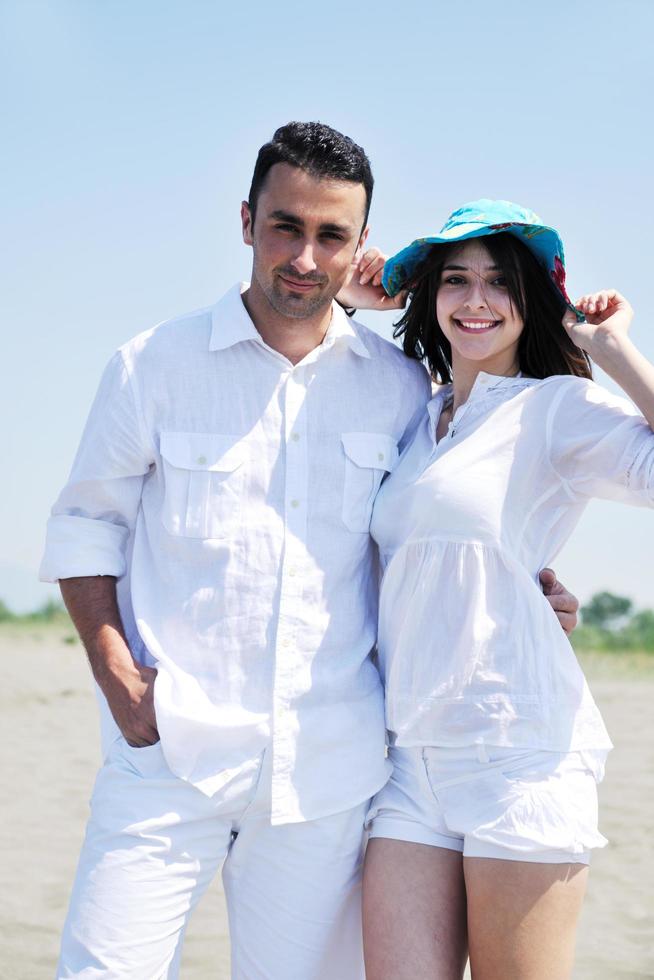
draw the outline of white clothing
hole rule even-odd
[[[367,802],[345,812],[313,821],[274,827],[270,824],[270,753],[226,773],[222,788],[210,798],[170,772],[159,745],[132,749],[122,737],[115,741],[96,782],[91,803],[92,810],[63,935],[57,979],[173,980],[179,973],[183,936],[189,916],[222,862],[231,938],[231,977],[241,980],[364,980],[360,901],[362,854],[362,828]]]
[[[455,850],[466,856],[543,863],[589,863],[591,849],[605,846],[607,841],[598,831],[597,781],[602,777],[605,752],[581,752],[561,753],[480,746],[460,748],[424,747],[390,747],[389,756],[394,768],[389,782],[376,794],[366,819],[369,835]]]
[[[258,755],[272,737],[272,823],[303,821],[342,811],[371,796],[385,781],[383,693],[371,655],[376,636],[378,569],[369,527],[373,499],[383,476],[393,468],[411,420],[422,413],[432,391],[424,368],[344,313],[336,303],[324,342],[295,365],[263,342],[240,299],[246,284],[231,290],[215,307],[172,320],[136,337],[117,352],[104,374],[68,483],[53,509],[40,576],[47,581],[76,576],[117,575],[120,610],[132,653],[139,661],[156,666],[155,711],[165,759],[173,772],[211,796],[222,787],[226,772]],[[105,706],[105,747],[118,732]]]
[[[551,563],[577,522],[589,498],[596,496],[647,506],[654,505],[654,434],[632,405],[584,379],[560,375],[543,380],[496,377],[480,373],[467,402],[457,410],[447,435],[436,443],[436,424],[449,389],[441,390],[430,403],[427,417],[376,498],[371,531],[379,546],[385,568],[380,597],[379,660],[386,687],[387,722],[394,744],[460,747],[480,743],[495,746],[546,749],[557,752],[611,748],[611,743],[573,651],[538,583],[538,570]]]

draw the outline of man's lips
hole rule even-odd
[[[280,275],[280,278],[287,287],[293,291],[298,292],[307,292],[321,284],[322,283],[311,281],[299,281]]]
[[[456,325],[462,332],[479,334],[488,332],[498,326],[501,321],[488,319],[468,319],[464,320],[453,318]]]

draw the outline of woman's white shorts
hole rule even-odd
[[[598,832],[597,785],[603,775],[606,751],[558,753],[481,745],[462,748],[419,747],[388,749],[395,770],[386,786],[373,798],[366,820],[369,836],[387,838],[448,848],[467,856],[546,863],[588,863],[591,849],[605,846],[607,840]]]

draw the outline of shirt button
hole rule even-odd
[[[294,442],[298,442],[300,438],[299,434],[296,432],[294,432],[291,437]]]
[[[296,574],[296,569],[295,567],[291,567],[288,571],[289,576],[295,576]]]
[[[281,642],[282,647],[287,648],[290,646],[290,641],[288,638],[284,638]]]
[[[202,465],[206,464],[207,460],[205,456],[204,455],[200,455],[197,459],[197,464]]]
[[[299,507],[300,503],[299,500],[295,499],[291,501],[291,507],[295,509]]]
[[[382,452],[378,453],[378,461],[382,462],[384,459],[384,453],[380,453]]]

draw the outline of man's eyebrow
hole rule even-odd
[[[345,225],[341,225],[336,223],[328,222],[321,225],[320,228],[321,231],[330,231],[345,234],[351,230],[349,226]]]
[[[270,219],[296,225],[299,227],[304,227],[304,221],[298,216],[290,212],[287,212],[282,209],[276,209],[270,215]],[[346,234],[351,230],[348,226],[339,224],[334,222],[327,222],[320,225],[320,230]]]
[[[292,213],[279,209],[272,212],[270,216],[272,220],[277,220],[302,226],[304,223],[302,219]]]

